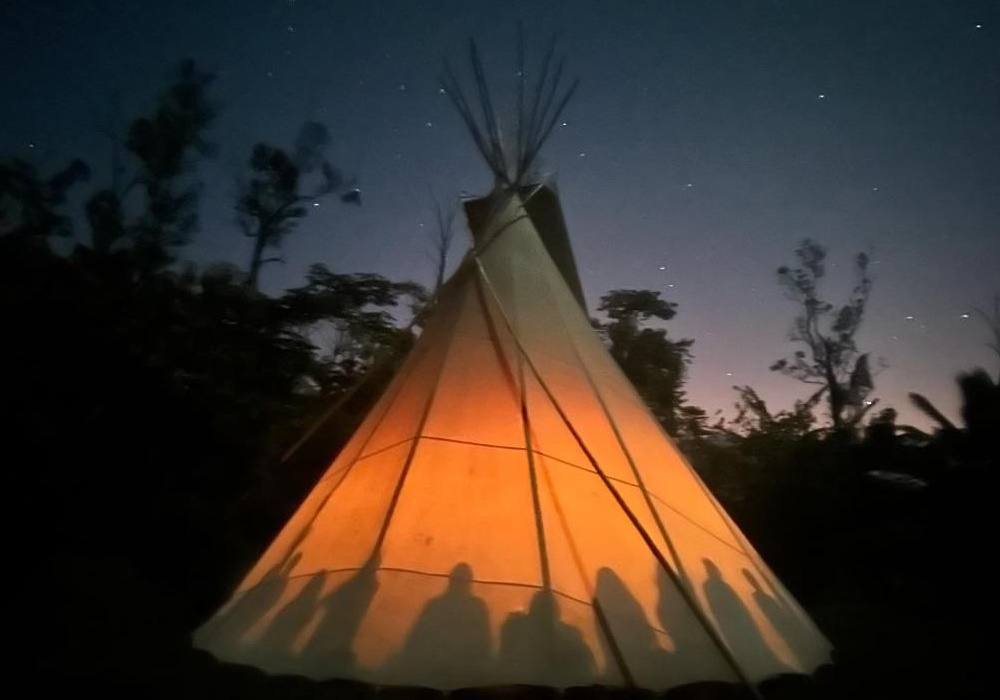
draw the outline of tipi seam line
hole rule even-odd
[[[438,367],[435,373],[434,381],[431,387],[430,393],[423,408],[421,417],[416,429],[416,435],[402,468],[397,484],[386,511],[381,528],[373,546],[369,559],[373,560],[377,555],[383,544],[388,532],[396,508],[419,445],[421,434],[424,430],[440,386],[440,381],[449,357],[453,348],[453,336],[449,335]]]
[[[466,445],[470,446],[513,451],[522,451],[525,447],[482,442],[424,434],[406,438],[370,453],[357,457],[356,462],[361,462],[412,441],[421,439],[425,440]],[[654,491],[647,489],[650,496],[662,505],[708,536],[745,558],[753,564],[757,561],[743,549],[724,539],[710,529],[668,502]],[[542,450],[532,447],[534,454],[571,468],[598,476],[594,470],[583,465],[561,458]],[[639,488],[638,484],[608,474],[608,479],[623,486]],[[342,470],[323,478],[317,485],[344,472]]]
[[[709,632],[711,637],[739,677],[755,696],[759,697],[758,691],[735,658],[732,651],[701,607],[676,579],[676,573],[669,566],[641,524],[625,503],[622,497],[609,481],[598,464],[557,402],[528,355],[522,343],[513,330],[504,310],[487,276],[481,260],[477,256],[475,259],[479,273],[494,297],[519,350],[524,356],[540,384],[562,419],[575,437],[602,479],[645,542],[660,561],[661,565],[675,581],[678,589],[689,606]]]

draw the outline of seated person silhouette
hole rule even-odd
[[[579,629],[561,621],[558,601],[551,589],[541,589],[533,596],[527,612],[511,613],[502,625],[498,658],[498,673],[506,682],[564,687],[590,684],[596,681],[595,661]]]
[[[760,629],[738,593],[726,582],[718,566],[708,558],[702,558],[708,577],[703,586],[710,610],[717,623],[719,633],[725,640],[738,660],[754,674],[770,674],[787,673],[790,669],[776,655],[771,645],[764,637]]]
[[[473,571],[467,563],[461,562],[450,571],[447,588],[442,594],[428,601],[408,634],[400,652],[388,662],[386,669],[410,685],[429,685],[454,688],[485,684],[491,658],[491,642],[489,620],[486,603],[472,592]]]

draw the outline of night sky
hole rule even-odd
[[[288,146],[304,120],[323,121],[334,134],[332,161],[359,180],[364,202],[360,209],[326,199],[285,245],[286,265],[265,268],[264,288],[271,293],[299,283],[309,263],[323,262],[339,272],[369,271],[431,283],[432,193],[442,200],[487,190],[491,179],[438,83],[444,57],[466,70],[465,43],[476,37],[491,76],[509,84],[515,70],[516,22],[523,19],[531,64],[553,30],[581,87],[543,154],[544,169],[556,173],[589,304],[611,288],[652,288],[680,306],[669,332],[696,340],[688,395],[711,412],[733,404],[732,384],[752,384],[777,409],[809,394],[809,386],[768,371],[768,365],[793,349],[785,340],[795,306],[784,299],[773,272],[807,235],[830,249],[828,296],[839,303],[849,289],[851,257],[862,250],[871,254],[876,285],[859,345],[889,363],[876,379],[876,396],[922,426],[905,396],[917,390],[956,415],[955,373],[976,366],[997,369],[975,307],[987,308],[1000,286],[1000,4],[995,0],[675,0],[612,2],[388,2],[313,0],[173,0],[169,1],[4,0],[0,14],[0,156],[24,156],[48,171],[79,155],[95,169],[94,185],[106,183],[111,148],[101,132],[120,102],[119,125],[150,109],[180,59],[191,57],[218,76],[213,93],[223,110],[211,135],[221,152],[197,172],[205,187],[202,229],[184,255],[199,262],[228,261],[245,266],[250,251],[231,212],[236,173],[257,140]],[[466,244],[460,236],[452,257],[457,261]]]

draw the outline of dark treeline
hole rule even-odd
[[[359,192],[322,155],[330,136],[320,124],[306,124],[290,149],[258,143],[247,156],[247,168],[233,205],[240,226],[232,234],[253,239],[252,257],[242,266],[224,262],[199,269],[182,257],[199,226],[199,163],[217,150],[209,134],[216,110],[210,96],[211,77],[185,62],[150,113],[133,120],[121,136],[109,182],[93,182],[90,168],[79,159],[50,175],[19,159],[0,160],[0,312],[5,330],[0,352],[8,500],[24,502],[26,517],[10,524],[33,572],[25,593],[41,653],[36,661],[59,659],[81,674],[92,668],[124,667],[141,628],[144,664],[163,651],[166,640],[180,638],[217,605],[289,515],[385,383],[415,338],[397,319],[414,313],[427,299],[421,286],[363,273],[341,274],[319,264],[310,267],[302,285],[271,297],[257,291],[257,279],[318,198],[336,196],[346,205],[359,204]],[[325,424],[320,437],[287,461],[280,458],[324,411],[345,399]]]
[[[72,159],[58,172],[42,173],[24,160],[0,160],[0,311],[5,331],[0,351],[10,540],[16,542],[10,561],[30,566],[30,577],[15,569],[39,670],[71,675],[82,684],[140,683],[192,673],[210,689],[211,662],[189,650],[186,637],[222,600],[307,492],[392,374],[416,336],[393,312],[402,306],[417,321],[428,294],[416,284],[313,265],[301,286],[272,297],[257,291],[259,278],[317,199],[332,197],[347,205],[361,203],[353,182],[325,158],[329,132],[320,124],[306,124],[290,148],[260,142],[248,154],[233,212],[253,247],[249,260],[197,268],[182,257],[199,226],[197,163],[213,154],[211,76],[186,62],[151,113],[134,119],[120,139],[109,182],[94,183],[87,163]],[[895,410],[877,404],[872,360],[855,343],[872,287],[865,256],[856,258],[856,284],[843,307],[822,300],[825,249],[808,240],[797,251],[798,267],[778,267],[775,280],[796,305],[789,355],[771,368],[809,385],[809,396],[788,410],[771,410],[751,387],[737,387],[734,417],[712,421],[704,410],[688,403],[683,387],[696,347],[666,330],[678,307],[651,290],[613,290],[602,298],[594,324],[623,370],[750,539],[837,646],[846,697],[958,697],[973,692],[986,677],[985,618],[990,609],[990,511],[996,489],[1000,380],[975,367],[957,379],[963,397],[962,422],[954,425],[924,396],[911,398],[938,426],[931,434],[897,423]],[[438,283],[445,265],[452,220],[439,208]],[[285,451],[332,405],[339,405],[304,447],[285,460]],[[1000,358],[1000,309],[983,315]]]

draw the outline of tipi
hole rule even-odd
[[[503,147],[481,67],[473,45],[472,56],[484,124],[479,123],[450,72],[446,86],[497,180],[490,195],[465,203],[474,247],[441,291],[433,315],[405,363],[374,408],[225,606],[195,633],[195,644],[225,660],[258,666],[270,672],[439,688],[519,684],[564,687],[599,683],[662,690],[691,682],[721,680],[752,685],[774,674],[811,672],[830,659],[830,645],[762,561],[661,428],[605,349],[589,324],[555,188],[529,178],[533,160],[572,91],[557,97],[559,71],[550,71],[551,50],[526,102],[522,60],[516,145]]]

